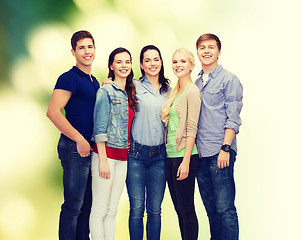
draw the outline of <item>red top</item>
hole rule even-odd
[[[112,159],[124,161],[127,161],[128,157],[128,149],[122,149],[106,146],[106,151],[107,157]],[[129,140],[131,125],[135,115],[134,111],[132,107],[128,106],[128,142]],[[96,153],[98,153],[97,147],[95,143],[93,146],[93,151]]]

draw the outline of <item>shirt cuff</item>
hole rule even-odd
[[[94,139],[96,143],[101,142],[106,142],[108,140],[107,135],[108,134],[97,134],[99,135],[95,135],[94,138]]]

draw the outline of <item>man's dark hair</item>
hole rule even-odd
[[[221,48],[221,43],[219,38],[215,35],[210,33],[206,33],[206,34],[201,35],[198,39],[196,43],[196,48],[198,49],[200,42],[206,40],[215,40],[217,44],[218,49],[220,52]]]
[[[73,50],[76,50],[77,43],[78,41],[83,39],[88,38],[92,39],[93,45],[95,45],[94,39],[91,33],[87,31],[83,30],[79,31],[78,31],[74,33],[71,39],[71,45]]]

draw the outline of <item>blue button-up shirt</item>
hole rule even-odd
[[[139,81],[133,81],[135,85],[136,89],[136,95],[138,99],[138,110],[135,114],[135,117],[132,124],[132,129],[131,131],[133,139],[137,142],[144,145],[150,146],[154,146],[159,145],[164,143],[164,135],[165,129],[163,123],[161,119],[160,111],[164,104],[166,100],[167,93],[160,94],[159,89],[155,92],[153,87],[149,80],[145,77]]]
[[[239,131],[239,127],[241,123],[240,113],[242,108],[243,88],[239,80],[236,76],[219,65],[209,74],[209,79],[205,87],[202,79],[203,71],[201,71],[198,78],[195,83],[201,91],[202,100],[196,141],[199,154],[200,157],[208,157],[219,153],[224,139],[225,129],[228,128],[233,129],[237,134]],[[230,147],[237,153],[236,135]]]

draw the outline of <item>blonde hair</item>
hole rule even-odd
[[[161,110],[161,118],[166,127],[168,123],[170,119],[170,118],[169,114],[173,103],[176,97],[176,95],[179,90],[179,78],[178,80],[175,87],[174,88],[171,92],[162,109]],[[174,53],[173,56],[177,53],[179,52],[184,53],[187,57],[191,64],[195,65],[195,60],[193,55],[192,52],[184,48],[179,48],[181,49],[177,49]],[[172,58],[173,60],[173,57]]]

